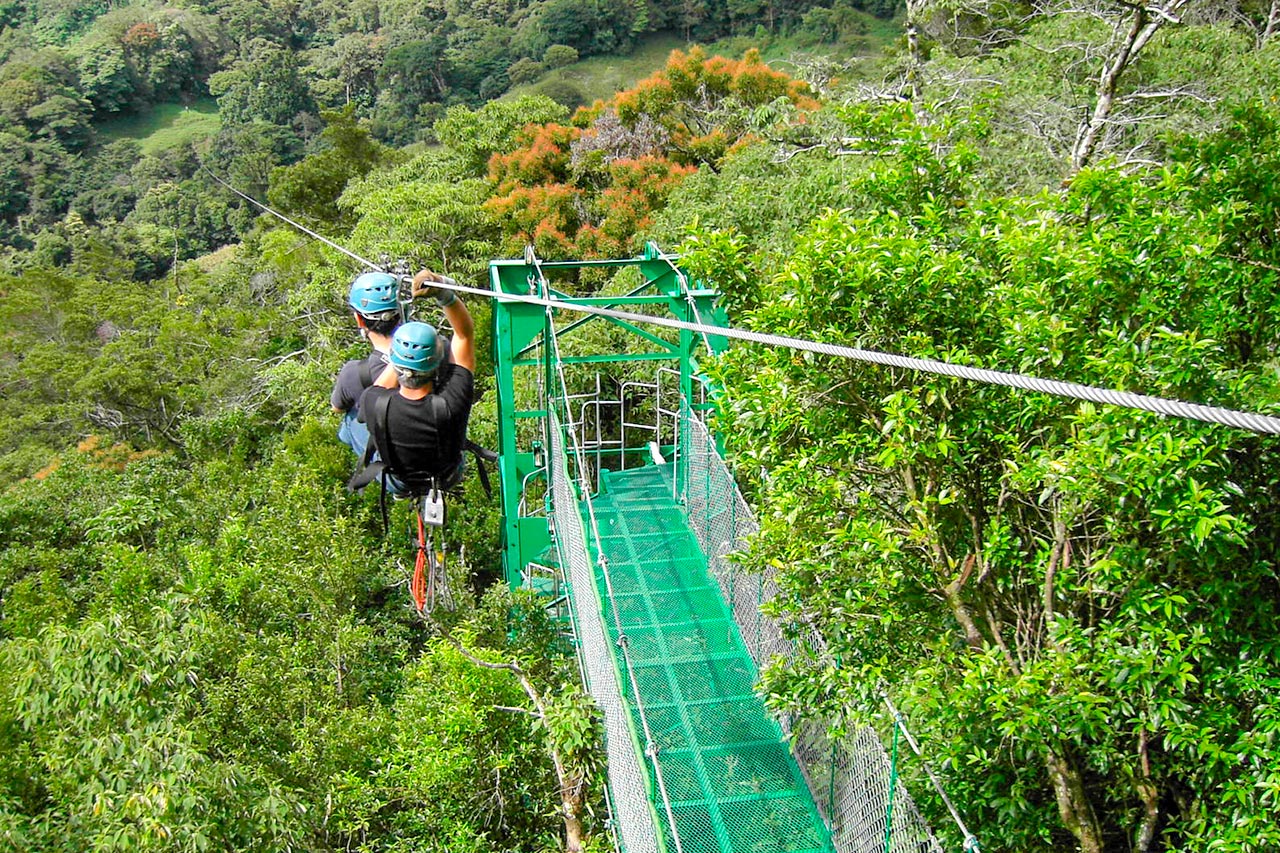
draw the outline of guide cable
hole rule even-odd
[[[501,293],[450,282],[433,284],[443,289],[484,298],[541,306],[550,310],[566,310],[634,323],[653,325],[739,340],[913,371],[922,372],[1084,401],[1147,411],[1166,416],[1224,425],[1263,434],[1280,434],[1280,417],[1021,374],[816,341],[640,314],[602,307],[576,304],[530,294]],[[202,165],[214,180],[250,203],[371,269],[385,271],[383,266],[370,261],[276,211],[231,186]],[[539,263],[536,267],[541,278],[542,271]]]

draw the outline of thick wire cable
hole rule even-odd
[[[908,728],[904,717],[894,705],[886,692],[882,692],[881,697],[891,714],[895,725],[900,729],[914,753],[919,758],[924,769],[933,786],[940,796],[963,835],[963,850],[980,852],[978,840],[969,830],[923,754],[921,748]]]
[[[439,287],[456,292],[507,301],[521,302],[633,322],[694,331],[706,336],[710,334],[772,346],[776,346],[893,367],[1074,399],[1147,411],[1167,416],[1225,425],[1265,434],[1280,434],[1280,418],[1219,407],[1012,373],[839,345],[639,314],[592,306],[572,304],[531,295],[499,293],[454,283],[435,283]],[[245,200],[369,268],[379,270],[383,268],[265,205],[224,181],[202,164],[201,168],[218,183]],[[539,278],[545,282],[539,261],[534,256],[531,261]],[[664,254],[661,259],[674,266]]]
[[[366,259],[260,202],[239,190],[215,174],[201,163],[201,168],[215,181],[236,195],[252,204],[267,213],[287,223],[300,231],[342,253],[372,270],[385,271],[384,267]]]
[[[595,315],[630,322],[694,331],[706,338],[712,334],[729,338],[932,374],[1097,403],[1147,411],[1167,416],[1224,425],[1264,434],[1280,434],[1280,418],[1249,412],[1044,378],[840,345],[646,315],[593,306],[573,304],[531,295],[500,293],[455,283],[434,283],[439,288],[486,298],[525,303]],[[202,164],[202,168],[218,183],[245,200],[369,268],[379,270],[383,268],[265,205],[224,181]],[[540,280],[545,283],[540,261],[531,255],[530,260]],[[675,267],[669,258],[662,254],[662,259]]]
[[[583,502],[586,506],[590,528],[597,544],[598,560],[612,611],[615,629],[619,638],[618,642],[645,740],[645,750],[652,763],[659,792],[677,853],[683,853],[683,848],[652,731],[645,710],[622,624],[607,561],[599,550],[599,543],[603,542],[590,493],[590,484],[584,475],[587,468],[584,450],[570,419],[565,426],[576,458]],[[550,355],[554,362],[562,396],[567,401],[569,396],[557,339],[553,324],[549,323],[550,333]],[[539,277],[545,285],[539,268]]]
[[[1167,416],[1225,425],[1264,434],[1280,434],[1280,418],[1261,414],[1062,381],[859,348],[647,315],[518,294],[500,293],[456,284],[439,286],[455,291],[503,301],[513,301],[596,315],[608,318],[690,331],[892,367],[1097,403],[1147,411]]]

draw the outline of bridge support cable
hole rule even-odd
[[[616,659],[621,661],[621,672],[613,663],[602,622],[606,609],[598,594],[579,505],[587,507],[587,520],[596,543],[601,539],[591,500],[592,488],[581,443],[571,426],[572,414],[566,411],[563,424],[552,399],[557,396],[566,403],[570,399],[552,318],[548,311],[546,356],[558,386],[558,394],[548,396],[548,435],[553,467],[550,472],[556,523],[556,540],[581,551],[569,555],[570,582],[578,624],[587,630],[579,640],[579,650],[587,657],[587,668],[594,678],[588,686],[605,712],[609,763],[610,786],[622,837],[628,853],[666,849],[662,833],[657,831],[649,798],[645,798],[646,816],[635,795],[649,789],[647,778],[639,773],[636,734],[643,736],[643,753],[649,760],[665,822],[676,853],[684,853],[662,767],[621,625],[615,625],[618,635]],[[609,567],[596,545],[597,568],[604,581],[610,612],[617,613]],[[642,731],[633,732],[618,677],[626,677]],[[578,478],[570,480],[566,456],[572,453]],[[580,596],[588,595],[595,606],[583,609]],[[575,485],[582,502],[574,499]]]
[[[882,692],[882,699],[889,711],[895,727],[901,731],[915,755],[920,759],[927,776],[948,810],[953,820],[961,831],[964,839],[963,848],[966,853],[980,853],[979,841],[968,829],[955,806],[945,791],[941,783],[925,758],[920,746],[908,728],[904,717],[893,704],[886,692]]]

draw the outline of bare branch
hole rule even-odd
[[[1187,86],[1174,89],[1151,91],[1139,91],[1128,94],[1119,99],[1119,103],[1127,103],[1144,100],[1159,99],[1171,99],[1175,98],[1192,100],[1206,104],[1216,103],[1217,99],[1205,96]]]
[[[1103,132],[1110,124],[1120,81],[1129,66],[1160,28],[1172,22],[1178,23],[1177,14],[1192,0],[1169,0],[1163,6],[1134,8],[1126,29],[1121,20],[1113,23],[1113,33],[1117,38],[1116,47],[1106,60],[1099,76],[1095,92],[1095,104],[1091,117],[1080,126],[1071,156],[1072,174],[1088,165],[1098,148]]]

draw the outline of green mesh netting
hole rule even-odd
[[[679,438],[680,501],[674,499],[671,465],[603,474],[597,490],[590,486],[592,465],[554,411],[549,414],[549,479],[554,539],[565,576],[586,681],[604,713],[612,825],[620,848],[628,853],[695,853],[699,851],[836,851],[840,853],[941,853],[941,847],[920,815],[874,731],[868,727],[833,741],[828,721],[818,718],[770,717],[751,689],[761,667],[796,655],[795,638],[812,652],[822,653],[821,639],[802,623],[784,627],[761,610],[779,591],[772,573],[744,573],[729,558],[758,528],[704,425],[686,409]]]
[[[612,596],[606,588],[602,571],[597,567],[597,586],[610,643],[617,644],[621,625],[639,695],[635,695],[629,678],[620,679],[631,713],[642,705],[675,822],[674,830],[663,825],[667,849],[696,853],[704,851],[830,851],[826,830],[781,731],[752,689],[756,676],[755,667],[680,505],[674,499],[669,465],[608,474],[593,503],[602,554],[610,572]]]

